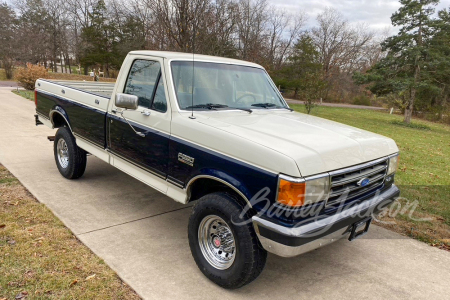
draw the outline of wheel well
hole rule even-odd
[[[246,199],[231,187],[219,181],[213,179],[207,178],[199,178],[194,181],[188,188],[189,202],[195,201],[208,194],[216,192],[225,192],[233,196],[245,207],[248,203]]]
[[[65,126],[69,127],[69,125],[64,117],[59,113],[56,113],[56,112],[52,114],[52,121],[54,128],[64,127]]]

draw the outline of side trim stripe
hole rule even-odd
[[[92,145],[97,147],[102,150],[105,150],[105,147],[104,146],[99,144],[96,142],[89,139],[78,134],[74,132],[71,133],[75,136],[75,137],[80,139],[87,143],[91,143]]]
[[[166,176],[159,173],[154,170],[152,170],[148,168],[138,164],[118,154],[110,149],[107,149],[108,152],[117,157],[137,167],[154,175],[159,177],[160,178],[165,180],[166,178]]]

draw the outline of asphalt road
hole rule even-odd
[[[18,83],[14,81],[0,81],[0,87],[18,87]]]
[[[350,108],[362,109],[375,110],[387,110],[386,108],[380,107],[371,106],[359,105],[348,104],[338,103],[330,103],[324,102],[318,105],[329,107],[333,107]],[[288,99],[284,99],[290,104],[304,104],[304,101],[298,100]]]
[[[54,162],[52,144],[45,138],[55,132],[43,126],[35,127],[33,102],[12,94],[8,88],[0,88],[0,160],[29,190],[40,201],[46,205],[73,231],[76,236],[118,273],[120,277],[146,299],[352,299],[449,299],[448,282],[450,271],[450,253],[429,246],[373,225],[365,238],[350,242],[342,240],[331,245],[295,258],[287,259],[269,255],[266,267],[261,276],[253,283],[241,289],[232,291],[221,289],[207,280],[197,268],[191,256],[187,239],[187,225],[190,208],[178,204],[127,175],[92,156],[88,157],[88,166],[84,177],[74,181],[66,180],[59,174]]]

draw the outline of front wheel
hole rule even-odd
[[[80,177],[84,174],[86,167],[87,160],[85,151],[77,146],[74,137],[70,131],[67,127],[60,127],[56,133],[54,143],[54,153],[56,164],[60,173],[66,178],[71,179],[76,179]]]
[[[197,265],[204,275],[219,286],[230,289],[235,289],[244,286],[258,277],[265,265],[267,253],[259,243],[251,221],[251,216],[247,213],[242,216],[243,207],[233,196],[221,192],[207,195],[201,198],[194,207],[189,221],[188,234],[191,252]]]

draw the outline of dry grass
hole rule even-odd
[[[120,279],[102,260],[95,255],[85,246],[42,204],[36,201],[30,193],[0,164],[0,299],[20,299],[21,297],[29,299],[139,299],[136,293],[124,283]]]

